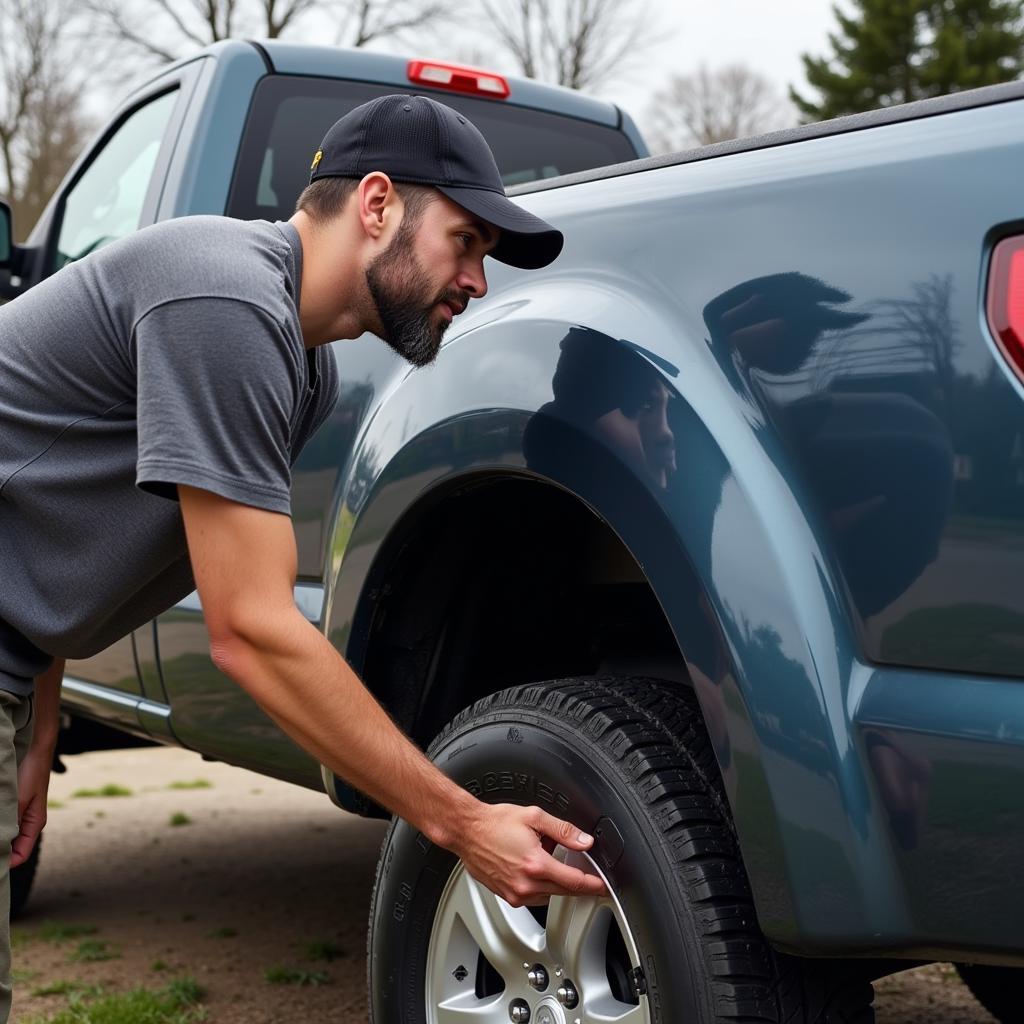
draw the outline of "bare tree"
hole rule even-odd
[[[128,45],[148,63],[166,63],[216,41],[250,34],[274,39],[287,34],[299,39],[298,22],[309,24],[308,16],[319,16],[320,21],[337,27],[334,43],[358,47],[375,40],[431,25],[450,12],[453,0],[132,0],[84,0],[84,6],[94,15],[96,30],[108,40]]]
[[[796,118],[766,78],[744,65],[734,64],[713,71],[702,65],[695,74],[673,76],[666,87],[654,95],[647,117],[648,139],[653,149],[666,152],[697,145],[705,145],[773,130],[795,122]]]
[[[389,37],[401,37],[414,30],[422,30],[436,25],[450,16],[454,8],[450,0],[344,0],[331,6],[338,9],[338,31],[335,44],[356,47],[362,47],[373,41]]]
[[[72,77],[73,62],[66,59],[69,36],[75,15],[71,0],[0,0],[0,169],[3,173],[0,190],[10,201],[20,238],[29,230],[83,145],[90,128],[80,106],[81,83]]]
[[[578,89],[597,88],[627,71],[653,43],[646,15],[647,0],[480,0],[488,21],[488,30],[514,60],[523,75]]]

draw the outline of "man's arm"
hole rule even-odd
[[[59,727],[60,688],[66,662],[58,657],[50,668],[35,679],[32,740],[18,770],[18,803],[19,835],[13,840],[10,866],[14,868],[27,860],[46,822],[48,786]]]
[[[536,807],[483,804],[450,780],[401,732],[331,644],[294,606],[297,558],[292,523],[288,516],[236,503],[204,490],[178,485],[191,562],[210,637],[211,655],[218,668],[242,686],[297,744],[360,790],[423,832],[429,839],[459,855],[472,875],[515,906],[553,892],[603,894],[601,880],[555,860],[542,848],[542,835],[573,849],[587,849],[592,843],[573,826]]]

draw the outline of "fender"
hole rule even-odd
[[[763,929],[777,944],[795,950],[825,948],[881,926],[899,933],[905,922],[878,812],[854,749],[846,696],[857,664],[843,593],[786,461],[784,451],[756,406],[716,360],[693,317],[680,341],[680,312],[663,296],[588,273],[586,281],[549,278],[526,289],[508,288],[463,327],[430,370],[407,374],[383,399],[362,431],[335,522],[325,618],[329,637],[359,670],[366,651],[354,624],[366,620],[367,578],[389,533],[447,486],[482,473],[528,473],[568,490],[589,506],[620,537],[655,590],[691,672],[722,768]],[[608,426],[606,407],[621,400],[600,392],[644,390],[650,384],[665,390],[677,469],[666,481]],[[565,310],[584,311],[601,332],[569,319]]]

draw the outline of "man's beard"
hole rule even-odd
[[[389,247],[372,261],[366,270],[366,282],[383,329],[382,339],[401,356],[418,368],[427,365],[436,359],[448,323],[431,319],[437,303],[448,300],[464,307],[469,298],[466,293],[447,290],[431,300],[431,286],[427,275],[417,262],[412,248],[416,224],[403,222]]]

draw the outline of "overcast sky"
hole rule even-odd
[[[649,95],[660,88],[672,73],[690,73],[704,61],[710,68],[739,61],[770,79],[783,96],[791,83],[808,92],[799,54],[824,55],[828,49],[828,33],[837,27],[830,0],[671,0],[661,3],[653,0],[649,10],[657,12],[658,31],[666,41],[650,51],[645,71],[605,94],[637,117],[641,117]]]
[[[806,86],[800,53],[822,56],[829,52],[828,33],[837,29],[832,0],[657,0],[646,0],[652,34],[659,41],[645,52],[638,68],[608,83],[608,87],[589,90],[624,107],[643,128],[650,97],[664,86],[671,75],[695,72],[702,62],[712,69],[731,63],[743,63],[772,82],[780,98],[786,97],[790,82],[812,97],[815,93]],[[420,48],[394,40],[381,43],[379,48],[405,54],[466,62],[506,73],[516,73],[508,58],[489,57],[486,46],[470,33],[454,33],[448,28],[438,40],[424,41]],[[847,9],[849,0],[839,0],[839,7]],[[645,0],[636,0],[638,10]]]

